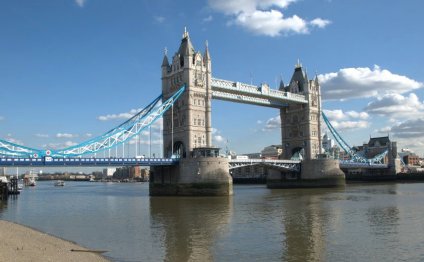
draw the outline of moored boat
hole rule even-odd
[[[66,183],[62,180],[57,180],[56,182],[55,180],[54,186],[64,186],[65,184]]]

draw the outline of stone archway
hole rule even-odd
[[[292,154],[291,158],[293,159],[297,159],[301,160],[304,159],[305,152],[304,148],[300,147],[295,147],[297,148],[293,148],[291,154],[292,152],[291,156]]]
[[[173,150],[173,156],[179,158],[186,158],[186,153],[184,144],[180,141],[178,141],[174,143]]]

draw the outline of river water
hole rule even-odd
[[[113,261],[305,261],[424,261],[424,184],[350,184],[341,189],[302,189],[270,190],[262,185],[234,185],[234,197],[148,197],[148,184],[67,182],[65,187],[54,187],[52,182],[39,182],[35,188],[25,188],[20,196],[0,205],[0,219],[17,222],[77,243],[91,249],[109,250],[104,255]]]

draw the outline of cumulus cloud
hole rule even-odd
[[[86,0],[75,0],[75,2],[78,6],[82,8],[82,6],[83,8],[86,2]]]
[[[165,17],[161,16],[155,16],[154,18],[157,23],[163,23],[165,21]]]
[[[367,128],[370,122],[366,121],[370,116],[365,112],[361,112],[351,111],[344,112],[340,109],[334,110],[324,110],[325,115],[326,115],[330,122],[336,130],[340,131],[342,130]]]
[[[317,18],[309,22],[296,15],[289,17],[285,17],[282,10],[298,0],[209,0],[209,6],[213,9],[223,13],[230,17],[228,25],[236,25],[244,28],[258,35],[264,35],[273,37],[292,33],[297,34],[304,34],[309,33],[311,27],[325,28],[331,22],[325,19]]]
[[[217,144],[221,144],[222,145],[227,139],[225,137],[221,135],[221,131],[215,128],[212,128],[212,142]]]
[[[339,109],[335,109],[337,110],[324,110],[324,112],[329,119],[332,120],[344,120],[354,118],[356,118],[364,120],[368,119],[369,117],[368,113],[364,112],[360,112],[352,111],[343,112],[343,110]]]
[[[5,139],[5,140],[11,143],[17,144],[20,145],[24,145],[24,143],[20,140],[14,138],[12,134],[8,133]]]
[[[345,100],[355,98],[377,97],[382,95],[393,94],[400,94],[412,91],[423,87],[423,83],[416,81],[405,76],[395,74],[385,69],[381,69],[377,64],[372,68],[365,67],[361,68],[345,68],[335,72],[324,74],[318,76],[322,89],[323,99],[330,100]]]
[[[388,126],[375,130],[375,132],[383,134],[386,134],[390,132],[391,131],[391,127],[389,126]]]
[[[132,109],[128,112],[116,114],[110,114],[97,117],[97,119],[101,121],[105,121],[121,119],[125,120],[130,118],[142,110],[143,109]]]
[[[43,148],[52,149],[56,150],[57,149],[61,149],[77,145],[77,143],[72,141],[65,141],[67,142],[59,143],[51,143],[42,145]]]
[[[319,28],[324,28],[332,22],[330,21],[325,19],[317,18],[315,19],[313,19],[310,23],[310,24]]]
[[[74,138],[79,136],[77,134],[63,133],[57,133],[56,136],[56,138]]]
[[[263,126],[262,131],[266,131],[264,132],[270,131],[281,128],[281,121],[280,116],[275,116],[277,117],[273,117],[267,120],[264,127]]]
[[[408,120],[398,125],[394,126],[391,128],[391,132],[395,137],[412,139],[415,138],[424,138],[424,118],[420,118],[416,119]]]
[[[211,22],[213,20],[213,16],[212,15],[208,15],[210,16],[204,18],[202,21],[205,23]]]
[[[380,97],[376,100],[371,102],[366,106],[365,110],[371,114],[375,114],[392,118],[411,119],[411,118],[424,117],[424,104],[419,99],[417,95],[413,93],[408,94],[410,95],[405,96],[398,94],[387,94]]]
[[[43,134],[37,133],[39,134],[35,134],[36,137],[41,138],[47,138],[50,136],[47,134]]]

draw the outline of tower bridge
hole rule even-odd
[[[310,80],[298,61],[288,86],[281,82],[278,90],[271,89],[267,84],[256,86],[212,77],[212,62],[207,43],[203,53],[194,49],[187,31],[184,31],[179,49],[169,60],[166,50],[161,65],[162,94],[142,110],[127,121],[103,134],[77,145],[57,150],[40,150],[15,144],[0,139],[0,165],[41,165],[50,166],[147,165],[151,167],[150,195],[232,195],[232,179],[228,170],[238,166],[258,164],[274,167],[268,178],[268,187],[273,188],[307,186],[336,186],[344,184],[344,173],[339,169],[339,161],[322,157],[321,146],[321,124],[322,114],[320,85],[317,77]],[[262,160],[252,160],[248,162],[232,161],[219,156],[219,149],[213,146],[212,139],[211,103],[212,99],[276,108],[280,112],[281,124],[281,131],[284,159],[272,161]],[[138,159],[133,157],[115,159],[111,157],[111,149],[129,142],[150,126],[161,117],[163,118],[163,158]],[[103,152],[104,158],[96,158],[96,152]],[[88,154],[94,154],[94,158],[83,158]],[[297,179],[293,180],[293,173],[297,174]]]

